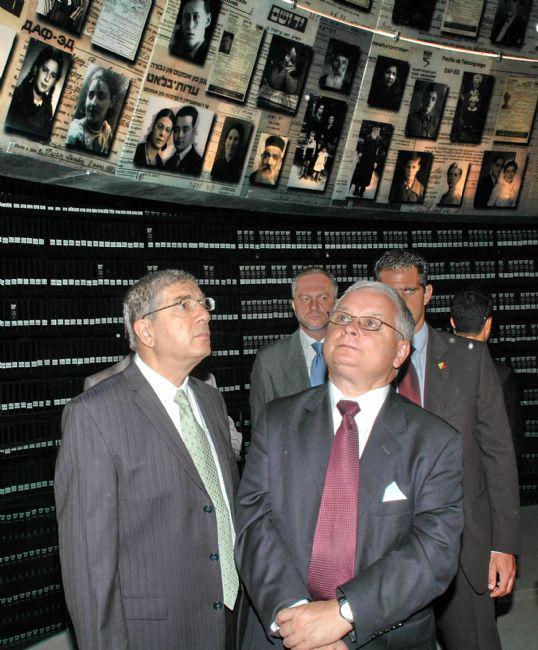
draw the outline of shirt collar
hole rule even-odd
[[[189,376],[186,377],[179,388],[145,363],[137,353],[134,357],[134,361],[147,381],[158,395],[173,401],[176,394],[179,389],[186,390],[189,378]]]
[[[309,335],[301,328],[299,328],[299,335],[302,348],[304,353],[311,348],[312,344],[316,343],[318,340],[313,338]],[[324,343],[324,338],[319,341]]]
[[[359,396],[354,398],[347,396],[329,379],[329,394],[332,412],[340,400],[347,400],[357,402],[361,411],[377,414],[381,408],[387,396],[390,389],[390,383],[382,387],[373,389]]]
[[[421,355],[423,351],[427,344],[428,338],[428,329],[426,323],[424,323],[420,330],[413,335],[412,341],[412,345],[415,352]]]

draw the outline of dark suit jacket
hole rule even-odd
[[[357,625],[357,646],[370,642],[369,648],[416,648],[429,642],[428,647],[435,647],[435,633],[431,601],[445,590],[456,571],[462,521],[461,458],[461,436],[444,422],[391,391],[377,418],[360,462],[360,498],[356,566],[358,575],[340,588],[350,603]],[[311,551],[328,461],[334,437],[328,388],[326,384],[295,395],[274,401],[264,409],[253,438],[238,496],[236,557],[240,574],[266,632],[280,609],[309,596],[306,584]],[[255,650],[270,646],[258,624],[250,618],[243,647]],[[385,491],[394,481],[407,499],[383,501]],[[275,640],[277,647],[282,647],[281,641]]]
[[[486,592],[490,550],[516,554],[519,550],[519,491],[513,447],[501,389],[495,369],[485,344],[434,330],[430,326],[426,359],[424,408],[444,419],[462,434],[464,467],[464,507],[465,523],[462,538],[460,564],[471,585],[479,593]]]
[[[181,160],[177,151],[172,157],[167,160],[164,166],[166,170],[193,176],[200,176],[202,169],[202,158],[193,146],[183,159]]]
[[[521,407],[521,390],[517,376],[512,367],[500,361],[493,359],[494,363],[503,392],[505,405],[512,435],[517,466],[520,467],[524,433],[524,420]]]
[[[293,394],[304,390],[310,387],[310,379],[305,357],[301,344],[299,328],[291,335],[283,338],[259,349],[256,354],[250,377],[250,389],[249,400],[252,426],[254,426],[265,404],[277,398]]]
[[[479,178],[476,188],[474,200],[474,208],[483,208],[487,207],[487,204],[492,192],[495,185],[495,182],[490,173]]]
[[[491,42],[494,43],[510,47],[519,47],[524,43],[527,26],[527,21],[522,18],[521,16],[517,15],[510,26],[506,31],[502,39],[497,41],[498,36],[507,19],[506,15],[502,14],[495,20],[491,34]]]
[[[124,371],[101,382],[69,403],[64,410],[62,446],[57,460],[55,490],[59,529],[59,547],[66,601],[73,621],[80,650],[96,649],[133,650],[176,650],[180,648],[225,648],[225,609],[215,609],[213,604],[223,600],[219,564],[208,559],[218,549],[216,517],[208,495],[184,443],[152,388],[135,364],[130,364]],[[190,382],[215,446],[229,501],[232,505],[239,475],[230,443],[224,402],[218,391],[191,377]]]

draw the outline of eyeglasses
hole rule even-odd
[[[193,312],[200,306],[209,312],[215,310],[215,300],[209,297],[205,297],[201,299],[196,299],[188,297],[178,300],[170,304],[151,311],[143,315],[142,319],[152,314],[169,308],[176,307],[180,314],[182,315]]]
[[[366,331],[376,331],[380,330],[381,326],[385,325],[394,330],[404,338],[403,334],[393,326],[379,318],[370,316],[353,316],[345,312],[338,310],[328,314],[330,323],[341,326],[346,326],[350,324],[356,319],[359,328]]]

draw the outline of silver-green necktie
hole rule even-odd
[[[229,609],[233,609],[239,586],[239,581],[234,561],[233,540],[229,509],[223,495],[219,479],[218,472],[207,435],[197,421],[184,390],[180,388],[176,393],[174,400],[177,404],[180,412],[182,437],[185,444],[214,506],[216,515],[219,551],[224,603]]]

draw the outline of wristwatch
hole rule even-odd
[[[340,616],[354,627],[354,619],[352,611],[348,601],[345,597],[338,598],[339,610]]]

